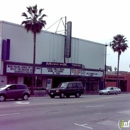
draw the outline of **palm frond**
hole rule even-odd
[[[36,5],[32,7],[32,11],[34,15],[37,14],[37,5]]]
[[[127,50],[128,46],[127,44],[127,40],[125,36],[123,35],[117,34],[119,35],[114,36],[112,42],[110,44],[111,49],[112,48],[114,52],[118,52],[119,54],[119,55],[126,50]]]
[[[42,19],[48,15],[44,14],[41,16],[41,20]]]
[[[27,12],[32,15],[32,7],[28,6],[30,7],[27,7]]]
[[[24,12],[23,11],[22,16],[23,16],[27,18],[28,18],[27,14]]]
[[[42,12],[44,9],[40,9],[39,12],[39,16],[40,16]]]
[[[43,9],[38,10],[37,7],[37,5],[34,6],[30,7],[27,7],[27,11],[30,15],[30,17],[26,17],[26,20],[22,22],[22,26],[23,24],[28,33],[28,31],[30,31],[34,33],[40,33],[42,29],[42,27],[45,27],[46,23],[46,21],[42,19],[47,15],[43,14],[42,13]]]

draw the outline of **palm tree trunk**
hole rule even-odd
[[[119,67],[120,55],[118,51],[118,58],[117,71],[117,85],[115,86],[119,87]]]
[[[31,91],[31,95],[34,95],[34,91],[35,81],[35,64],[36,50],[36,33],[34,33],[34,38],[33,36],[34,40],[33,53],[33,70],[32,83]]]

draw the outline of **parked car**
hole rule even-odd
[[[30,92],[26,85],[22,84],[23,85],[19,84],[8,84],[6,85],[5,85],[1,87],[0,88],[0,101],[5,101],[7,99],[13,99],[18,100],[20,98],[24,100],[28,100],[28,99],[30,96]]]
[[[115,87],[117,90],[119,95],[121,93],[121,89],[117,87]]]
[[[78,98],[79,97],[84,93],[84,88],[82,82],[76,81],[72,81],[74,82],[64,82],[60,83],[60,85],[56,88],[55,88],[48,90],[48,93],[51,98],[55,98],[53,97],[58,96],[61,98],[67,97],[68,98],[72,95],[73,95]]]
[[[100,95],[105,94],[109,95],[110,94],[119,94],[120,92],[120,90],[116,87],[107,87],[104,89],[99,91],[99,93]]]

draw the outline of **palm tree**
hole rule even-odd
[[[126,37],[122,35],[118,34],[119,35],[114,36],[112,42],[110,42],[110,46],[113,50],[113,51],[118,53],[118,57],[117,70],[117,88],[119,85],[118,81],[119,69],[119,64],[121,53],[126,51],[128,47],[127,42],[126,44],[127,40]]]
[[[39,9],[38,11],[37,6],[37,5],[34,6],[30,7],[32,6],[27,7],[27,13],[23,12],[22,15],[23,16],[27,19],[21,23],[23,26],[24,24],[24,26],[28,33],[30,30],[33,34],[34,45],[33,50],[33,84],[31,88],[31,92],[32,96],[34,93],[35,77],[35,62],[36,46],[36,34],[41,32],[42,28],[45,27],[46,23],[46,21],[42,19],[47,15],[43,14],[42,15],[42,11],[45,9]]]
[[[117,69],[117,68],[115,67],[114,69],[116,73]]]

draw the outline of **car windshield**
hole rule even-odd
[[[112,88],[110,87],[108,87],[103,90],[108,90]]]
[[[57,87],[60,88],[66,88],[67,84],[68,83],[59,83],[61,84]]]

